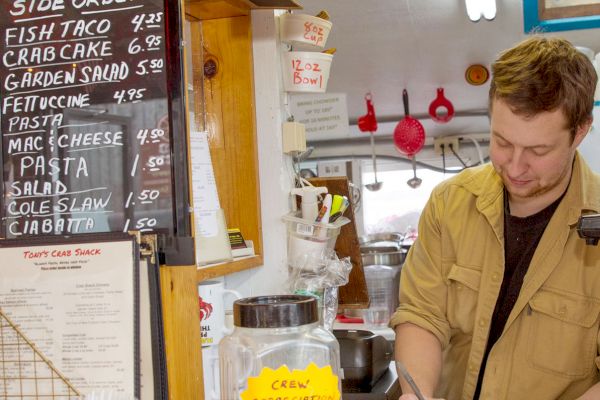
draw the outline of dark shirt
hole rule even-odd
[[[492,318],[486,349],[483,358],[474,399],[478,399],[480,392],[488,356],[491,349],[501,335],[507,320],[517,299],[530,263],[544,231],[554,212],[562,199],[562,196],[546,208],[533,215],[521,218],[510,215],[508,196],[505,189],[504,194],[504,242],[505,264],[503,281]]]

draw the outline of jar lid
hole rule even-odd
[[[319,321],[317,306],[317,299],[311,296],[297,295],[274,295],[272,296],[262,296],[245,298],[234,301],[233,305],[234,319],[234,325],[239,327],[252,328],[274,328],[293,327],[313,323]]]

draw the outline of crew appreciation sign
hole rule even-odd
[[[259,376],[249,378],[247,389],[241,395],[241,400],[340,400],[339,384],[338,377],[334,375],[330,366],[320,368],[315,364],[311,362],[305,370],[296,370],[290,371],[288,367],[284,365],[275,370],[265,367],[261,371]]]
[[[1,155],[3,194],[1,201],[1,237],[13,238],[23,236],[161,230],[169,232],[174,229],[169,125],[163,123],[169,115],[167,84],[165,13],[164,0],[3,0],[0,16],[0,113]]]

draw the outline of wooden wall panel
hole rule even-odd
[[[202,400],[204,391],[202,372],[202,362],[199,312],[196,273],[196,266],[184,267],[171,267],[161,266],[160,273],[162,296],[163,318],[168,376],[169,400]]]

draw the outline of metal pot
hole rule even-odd
[[[399,285],[402,265],[406,256],[408,250],[402,245],[403,235],[396,233],[379,233],[362,237],[359,239],[362,261],[364,269],[374,265],[384,265],[398,268],[398,272],[394,277],[394,294],[395,308],[398,304],[397,294],[399,291]],[[344,309],[344,315],[349,318],[362,317],[362,309]]]
[[[402,234],[395,232],[387,232],[385,233],[378,233],[372,234],[365,236],[359,237],[359,243],[363,246],[382,245],[397,244],[401,243],[404,238]]]
[[[358,240],[361,245],[360,250],[362,256],[363,266],[374,265],[388,265],[393,266],[402,264],[408,250],[401,244],[404,238],[400,233],[392,232],[390,233],[377,233],[362,237]]]
[[[363,252],[361,247],[361,254],[363,266],[376,265],[381,265],[398,266],[402,265],[406,256],[407,251],[403,248],[393,251],[373,251]]]
[[[380,253],[397,251],[401,249],[407,253],[412,244],[412,240],[406,238],[406,235],[395,232],[390,232],[386,233],[377,233],[359,237],[360,250],[362,254],[369,253],[378,252]]]

